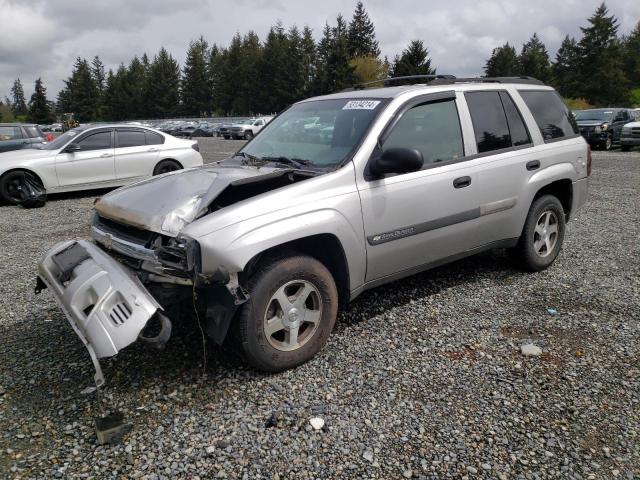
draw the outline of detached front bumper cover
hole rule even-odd
[[[83,342],[89,352],[96,371],[94,378],[97,387],[101,387],[105,382],[98,358],[115,356],[121,350],[136,341],[149,320],[157,313],[161,320],[166,319],[160,312],[161,308],[133,273],[105,253],[93,243],[83,240],[61,242],[54,246],[38,264],[38,283],[36,293],[45,286],[50,289],[74,330]]]

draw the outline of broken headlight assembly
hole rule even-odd
[[[169,239],[165,245],[158,247],[156,252],[158,260],[168,273],[180,276],[186,276],[192,278],[196,277],[201,270],[200,255],[200,245],[196,240],[185,237],[176,237]]]

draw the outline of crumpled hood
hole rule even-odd
[[[101,216],[139,228],[173,236],[177,235],[184,227],[205,212],[212,201],[231,184],[247,183],[285,174],[290,169],[276,168],[260,168],[240,166],[216,166],[178,171],[154,177],[110,192],[97,201],[94,208]]]

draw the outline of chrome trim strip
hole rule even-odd
[[[107,249],[112,250],[121,254],[137,259],[145,261],[158,262],[156,254],[153,250],[144,247],[132,242],[116,237],[110,233],[104,231],[94,225],[91,228],[91,235],[92,239],[99,243]]]

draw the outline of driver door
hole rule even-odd
[[[61,187],[75,186],[84,184],[98,186],[102,183],[114,182],[115,178],[114,149],[113,129],[101,129],[99,130],[92,130],[83,135],[77,140],[72,142],[56,156],[55,164],[58,181]],[[69,145],[77,145],[80,149],[73,152],[69,149]]]
[[[420,150],[424,159],[423,168],[419,171],[380,178],[370,178],[359,181],[359,186],[366,239],[367,257],[366,282],[373,281],[398,274],[409,274],[470,249],[474,244],[474,233],[477,227],[478,192],[481,187],[478,183],[478,170],[464,160],[465,151],[455,92],[424,96],[399,110],[395,117],[399,119],[381,139],[382,150],[393,147],[414,148]]]

